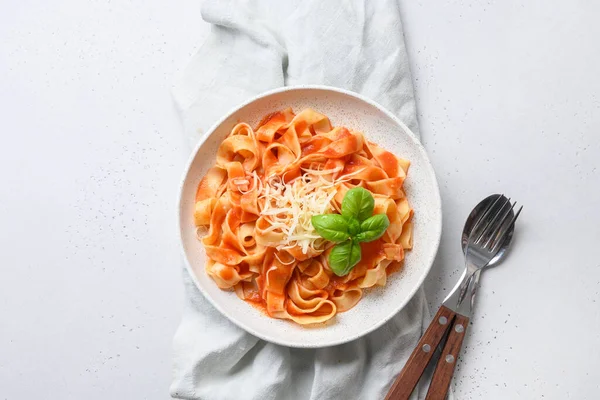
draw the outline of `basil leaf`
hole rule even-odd
[[[347,222],[348,226],[348,232],[351,237],[353,237],[359,233],[361,232],[360,223],[356,218],[350,217],[346,217]]]
[[[380,238],[385,232],[389,226],[390,222],[386,214],[377,214],[367,219],[361,223],[361,232],[356,235],[356,240],[360,242],[370,242]]]
[[[361,187],[356,187],[351,189],[346,193],[342,202],[341,211],[343,216],[356,218],[362,222],[368,218],[373,214],[374,204],[374,199],[369,191]]]
[[[319,235],[325,239],[334,242],[341,242],[348,239],[350,236],[348,230],[348,224],[346,218],[339,214],[326,214],[322,215],[316,215],[311,218],[311,223]]]
[[[332,271],[338,276],[343,276],[348,274],[352,269],[361,259],[361,249],[359,243],[352,240],[348,240],[334,246],[329,256],[329,265]]]

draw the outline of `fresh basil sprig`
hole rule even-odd
[[[369,191],[361,187],[356,187],[348,191],[344,197],[341,208],[342,215],[348,218],[354,218],[361,222],[367,219],[372,215],[374,207],[374,199]]]
[[[348,222],[342,215],[338,214],[324,214],[311,217],[311,223],[320,236],[332,242],[341,242],[350,238]]]
[[[377,214],[363,221],[360,226],[360,233],[356,234],[356,239],[360,242],[368,242],[373,241],[380,238],[385,232],[389,225],[389,220],[386,214]]]
[[[360,242],[370,242],[382,237],[389,225],[389,220],[386,214],[372,215],[374,208],[374,198],[368,190],[357,186],[346,193],[342,202],[341,214],[326,214],[313,216],[311,220],[313,226],[319,235],[327,240],[338,243],[332,250],[329,256],[329,266],[337,276],[343,276],[349,273],[355,265],[361,261],[361,253]]]
[[[351,270],[361,259],[361,249],[359,243],[354,240],[347,240],[334,246],[329,256],[329,263],[332,270],[336,275],[341,276],[348,274]]]

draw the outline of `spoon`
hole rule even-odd
[[[431,381],[426,398],[428,400],[442,400],[446,398],[456,363],[473,311],[474,292],[481,270],[502,260],[510,244],[515,222],[522,208],[513,213],[516,202],[511,205],[510,200],[502,195],[492,195],[477,205],[467,220],[461,241],[464,243],[465,261],[465,269],[454,288],[446,298],[410,356],[407,362],[386,396],[386,400],[407,400],[434,354],[435,348],[446,338]],[[470,295],[469,301],[465,301],[468,292]]]
[[[489,206],[493,204],[500,198],[494,207],[494,212],[499,210],[502,202],[506,200],[505,196],[498,194],[493,194],[484,199],[476,205],[467,218],[462,232],[461,241],[462,250],[465,255],[469,238],[477,221],[479,221]],[[498,252],[485,267],[486,268],[497,265],[504,256],[510,245],[512,240],[514,229],[510,229]],[[515,216],[511,209],[509,216],[511,219]]]
[[[484,215],[490,206],[492,206],[492,214],[500,211],[504,203],[510,201],[504,195],[498,194],[492,194],[484,199],[473,208],[466,221],[461,236],[461,245],[463,253],[466,255],[469,238],[476,224]],[[472,286],[470,303],[472,310],[474,307],[474,301],[476,292],[478,288],[481,272],[485,268],[489,268],[495,266],[501,262],[505,256],[511,244],[514,230],[514,225],[512,225],[506,235],[496,255],[483,267],[475,271],[471,280],[471,286]],[[511,209],[508,216],[509,219],[514,219],[514,211]]]

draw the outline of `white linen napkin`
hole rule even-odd
[[[335,1],[309,0],[280,1],[254,0],[239,1],[205,0],[202,9],[202,18],[213,25],[210,34],[172,91],[181,111],[185,131],[192,146],[217,119],[236,105],[261,92],[285,85],[306,84],[323,84],[352,90],[374,99],[394,113],[417,135],[418,129],[412,85],[397,0],[368,1],[364,0]],[[254,399],[258,400],[277,399],[374,399],[383,398],[416,344],[429,317],[422,287],[399,314],[383,326],[365,337],[343,345],[318,349],[294,349],[265,342],[247,333],[229,321],[207,302],[183,268],[186,296],[184,314],[174,339],[174,379],[170,390],[173,397],[184,399]],[[421,389],[419,399],[426,394]]]

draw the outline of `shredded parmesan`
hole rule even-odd
[[[285,238],[274,246],[279,250],[288,249],[299,246],[304,255],[310,250],[322,250],[326,242],[316,231],[312,225],[311,216],[329,213],[335,210],[332,203],[340,184],[350,179],[348,174],[341,179],[326,180],[326,176],[335,177],[342,168],[335,168],[327,170],[314,169],[310,167],[302,169],[303,175],[288,182],[284,183],[281,177],[275,175],[268,178],[262,188],[260,198],[265,199],[261,212],[269,221],[271,226],[265,230],[282,232]]]
[[[253,171],[251,176],[252,178],[252,184],[250,190],[249,187],[251,182],[246,178],[238,178],[232,181],[238,188],[241,194],[246,194],[252,191],[257,188],[259,194],[262,190],[262,184],[260,179],[255,171]]]

